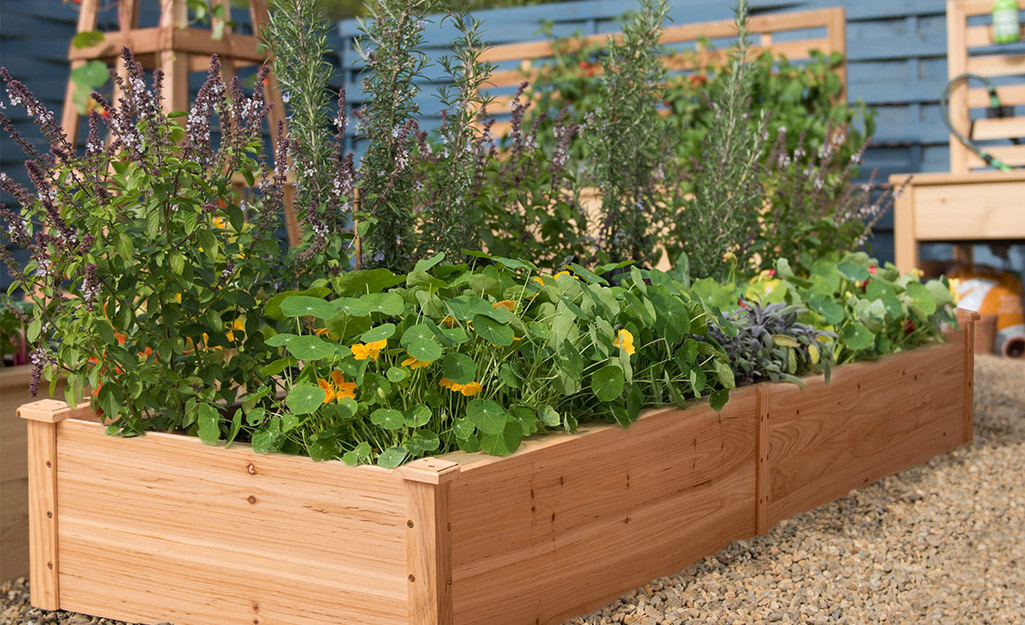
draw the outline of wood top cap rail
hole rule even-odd
[[[17,414],[20,418],[32,421],[36,421],[50,423],[57,423],[71,417],[74,411],[68,404],[62,401],[50,399],[46,399],[23,405],[17,409]]]
[[[402,478],[408,481],[438,485],[453,481],[460,473],[460,465],[455,462],[435,457],[426,457],[414,461],[400,467],[396,471]]]

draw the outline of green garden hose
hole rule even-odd
[[[970,136],[966,137],[954,127],[950,120],[949,112],[951,90],[960,83],[975,80],[983,83],[988,93],[990,102],[988,115],[992,117],[1004,117],[1009,114],[1001,104],[994,84],[987,78],[977,74],[965,73],[952,78],[946,85],[943,90],[940,101],[940,109],[941,117],[951,133],[964,145],[983,160],[988,166],[1001,171],[1012,171],[1010,167],[974,143]],[[1011,139],[1016,145],[1019,140]]]

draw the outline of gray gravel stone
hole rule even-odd
[[[656,580],[589,615],[572,619],[565,625],[692,625],[703,624],[766,625],[889,624],[1010,625],[1025,622],[1025,428],[1025,362],[978,355],[976,362],[975,443],[851,493],[845,498],[780,523],[767,536],[736,542],[676,575]],[[29,607],[29,583],[23,578],[0,584],[0,625],[125,625],[118,622],[63,612],[48,613]]]

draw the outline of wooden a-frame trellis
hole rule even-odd
[[[186,0],[160,0],[160,17],[157,27],[139,28],[140,0],[118,0],[118,30],[104,33],[101,41],[88,47],[70,47],[68,55],[72,70],[92,60],[99,60],[117,68],[118,74],[125,75],[124,63],[120,55],[122,47],[127,46],[146,70],[161,69],[164,74],[164,107],[166,111],[186,111],[189,104],[189,73],[209,70],[210,55],[217,54],[220,59],[223,79],[230,83],[239,67],[264,64],[270,55],[261,48],[257,36],[234,33],[226,18],[230,13],[230,0],[209,0],[213,6],[223,6],[223,12],[220,17],[211,13],[212,28],[192,28],[189,24]],[[274,75],[269,75],[265,87],[265,100],[272,104],[269,115],[272,142],[276,140],[275,129],[285,118],[283,102]],[[77,139],[80,117],[74,101],[76,85],[69,77],[64,102],[62,125],[73,144]],[[101,0],[82,0],[77,26],[78,33],[96,30]],[[285,220],[289,243],[294,246],[300,239],[297,219],[291,204],[291,186],[286,191]],[[255,31],[259,25],[268,22],[267,0],[250,0],[250,14]],[[214,29],[222,31],[221,38],[213,38]],[[113,102],[120,95],[115,91]]]

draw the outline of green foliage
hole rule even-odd
[[[664,157],[671,146],[664,119],[659,113],[666,70],[662,62],[663,53],[659,41],[668,9],[668,0],[640,0],[640,8],[625,19],[621,40],[610,39],[604,61],[605,71],[597,78],[600,103],[587,123],[584,136],[589,148],[591,172],[601,200],[601,219],[598,232],[598,247],[614,262],[632,259],[653,265],[659,260],[655,245],[673,203],[671,190],[677,183],[668,171],[674,162]]]
[[[444,122],[432,142],[421,141],[415,160],[416,175],[420,180],[417,204],[420,208],[414,257],[423,258],[441,252],[454,262],[461,260],[463,249],[477,249],[481,248],[480,215],[478,208],[478,196],[484,182],[485,170],[491,152],[487,139],[488,127],[485,111],[490,99],[480,93],[493,71],[493,65],[479,61],[484,45],[480,37],[481,24],[463,14],[451,13],[444,19],[451,22],[461,35],[452,44],[452,54],[440,57],[440,63],[452,83],[439,89],[439,99],[444,107]]]
[[[759,178],[761,174],[759,160],[764,148],[766,117],[763,111],[757,126],[752,127],[748,119],[753,80],[746,58],[749,50],[746,0],[740,0],[736,15],[738,41],[732,52],[729,70],[724,79],[722,96],[713,106],[713,118],[702,142],[699,157],[691,183],[693,197],[676,216],[671,233],[670,254],[674,259],[681,254],[686,255],[692,275],[723,279],[729,270],[726,254],[736,257],[742,268],[750,265],[759,233],[763,200]]]
[[[256,388],[264,384],[261,371],[271,353],[264,344],[257,307],[276,270],[279,252],[274,236],[275,215],[268,216],[232,195],[233,175],[251,179],[260,174],[262,100],[225,87],[216,61],[184,127],[162,111],[159,95],[145,87],[141,66],[127,52],[123,53],[128,79],[119,86],[125,95],[118,106],[98,102],[109,112],[110,144],[103,144],[99,132],[100,117],[94,113],[84,155],[76,157],[59,132],[47,132],[60,159],[37,158],[26,163],[39,194],[30,197],[4,177],[4,188],[24,199],[20,227],[10,229],[13,239],[29,248],[32,258],[23,272],[16,273],[12,288],[19,288],[33,304],[28,336],[33,345],[34,388],[43,374],[53,390],[60,375],[67,379],[65,399],[74,406],[90,388],[111,429],[126,434],[178,428],[210,435],[210,423],[198,421],[214,404],[232,404],[240,387]],[[20,84],[4,76],[11,90],[47,131],[54,118]],[[216,115],[223,131],[217,151],[210,146],[210,122]]]
[[[339,457],[351,462],[374,461],[381,465],[455,449],[504,455],[515,450],[524,436],[554,428],[574,430],[581,419],[611,419],[626,425],[635,420],[643,407],[683,402],[683,386],[695,397],[714,392],[719,406],[734,382],[721,350],[714,343],[698,340],[707,334],[707,310],[666,273],[633,269],[615,286],[599,275],[615,266],[600,267],[595,273],[578,266],[553,276],[540,271],[531,262],[479,255],[484,261],[475,266],[422,263],[404,278],[404,286],[385,287],[365,271],[357,271],[333,282],[334,293],[321,300],[306,294],[286,294],[279,306],[283,316],[297,312],[291,332],[283,330],[268,341],[301,361],[283,370],[289,391],[285,403],[272,413],[254,404],[253,440],[270,440],[269,449],[300,450],[320,458]],[[349,288],[354,278],[369,285],[360,295]]]
[[[357,48],[368,66],[362,83],[368,100],[360,120],[361,133],[371,138],[363,158],[360,185],[360,233],[363,243],[363,261],[365,266],[387,268],[404,273],[411,267],[416,247],[413,211],[415,205],[416,191],[410,169],[410,155],[416,150],[417,108],[416,100],[419,90],[415,82],[429,62],[420,49],[423,39],[423,20],[430,8],[428,0],[379,0],[369,7],[366,20],[361,20],[364,37],[356,40]]]
[[[5,294],[0,294],[0,368],[7,366],[7,356],[15,357],[20,353],[24,354],[25,347],[24,342],[25,320],[31,312],[31,303],[17,300]],[[18,361],[12,359],[14,364]]]
[[[278,150],[275,156],[276,164],[282,172],[290,160],[295,189],[293,204],[297,218],[304,227],[302,244],[294,250],[291,259],[294,274],[307,284],[318,277],[335,273],[349,267],[348,249],[353,237],[350,231],[354,198],[353,188],[355,175],[351,160],[340,159],[340,147],[347,120],[344,97],[339,98],[339,110],[334,122],[335,138],[331,132],[329,83],[334,69],[326,57],[331,53],[325,40],[330,25],[314,2],[303,0],[272,0],[269,22],[262,27],[261,40],[272,52],[274,73],[278,80],[288,115],[287,142],[282,128],[271,130],[278,133]]]

